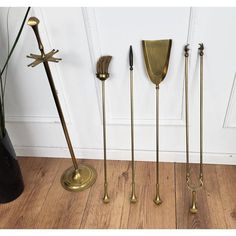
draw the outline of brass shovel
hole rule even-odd
[[[147,72],[150,79],[156,86],[156,195],[153,201],[157,205],[161,204],[162,202],[159,191],[159,135],[159,85],[164,79],[167,73],[168,68],[171,49],[172,42],[171,38],[167,40],[143,40],[142,43],[144,58]]]

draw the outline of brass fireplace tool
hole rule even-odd
[[[103,56],[99,58],[99,59],[96,66],[97,72],[96,74],[97,78],[101,80],[102,82],[102,106],[103,126],[103,137],[104,157],[104,191],[103,202],[105,203],[109,203],[110,201],[110,199],[108,193],[107,171],[106,152],[106,125],[105,106],[105,82],[106,80],[109,76],[108,69],[110,62],[112,58],[111,56]]]
[[[131,203],[135,203],[137,202],[137,198],[135,192],[135,171],[134,154],[134,127],[133,110],[133,53],[132,46],[130,46],[129,54],[130,80],[130,103],[131,121],[131,149],[132,167],[132,190],[130,200]]]
[[[35,17],[30,17],[28,21],[28,25],[32,27],[36,37],[39,49],[41,53],[40,55],[31,54],[27,57],[35,60],[34,62],[28,65],[32,67],[36,66],[41,63],[43,63],[48,80],[56,106],[60,119],[66,140],[71,157],[73,164],[73,166],[66,170],[63,174],[61,178],[61,183],[64,188],[69,191],[77,192],[78,191],[82,191],[92,186],[96,180],[97,175],[96,171],[93,167],[86,165],[78,165],[76,159],[73,149],[69,134],[67,128],[63,113],[54,83],[53,79],[48,62],[59,62],[60,58],[53,57],[59,50],[53,50],[49,53],[45,53],[43,44],[42,44],[38,29],[39,19]]]
[[[191,182],[191,178],[189,160],[189,132],[188,101],[188,65],[189,51],[188,44],[184,47],[185,65],[185,104],[186,136],[186,177],[187,187],[191,190],[192,194],[192,203],[190,208],[190,212],[194,214],[198,212],[196,201],[196,195],[198,190],[202,188],[203,184],[203,64],[204,46],[201,42],[199,49],[200,63],[200,161],[199,180],[199,184],[194,186]]]
[[[143,40],[142,42],[144,58],[147,71],[148,74],[151,81],[155,84],[156,90],[156,195],[153,201],[157,205],[161,204],[162,202],[161,197],[160,199],[159,184],[159,85],[164,79],[167,73],[168,68],[171,49],[172,42],[171,38],[167,40]]]

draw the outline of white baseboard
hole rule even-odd
[[[69,157],[69,153],[67,148],[59,147],[15,147],[15,150],[18,156],[24,156],[47,157],[57,157],[62,158]],[[236,165],[236,154],[224,153],[204,153],[204,163],[211,164],[225,164]],[[165,151],[160,151],[160,162],[175,162],[184,163],[186,159],[185,152]],[[87,159],[96,159],[103,160],[103,149],[81,149],[75,148],[75,152],[78,158]],[[130,150],[107,150],[107,160],[130,160]],[[141,150],[135,150],[135,160],[140,161],[155,161],[155,151]],[[199,154],[191,152],[190,155],[190,159],[192,163],[199,163]]]

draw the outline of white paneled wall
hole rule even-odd
[[[106,81],[107,103],[107,143],[109,159],[130,159],[130,129],[128,53],[129,45],[133,45],[134,55],[135,138],[136,160],[155,160],[155,88],[146,75],[141,47],[141,39],[164,39],[171,38],[173,43],[168,74],[160,87],[160,137],[161,161],[174,161],[181,162],[185,160],[184,93],[184,67],[183,46],[188,42],[190,46],[190,139],[191,161],[198,162],[199,140],[199,61],[197,55],[198,43],[203,42],[205,46],[204,69],[204,151],[205,163],[223,163],[236,164],[236,97],[235,93],[236,51],[236,8],[32,8],[30,14],[38,17],[41,21],[39,27],[42,39],[47,52],[54,48],[60,50],[58,54],[63,60],[58,64],[50,63],[56,86],[65,114],[74,147],[78,157],[102,159],[101,85],[95,74],[95,63],[100,56],[109,54],[113,56],[110,68],[110,78]],[[18,45],[10,62],[8,72],[6,100],[7,116],[7,127],[18,155],[70,157],[67,148],[60,123],[44,70],[42,65],[32,68],[26,67],[31,61],[25,57],[30,53],[39,53],[32,29],[26,25]],[[11,45],[18,30],[25,12],[26,8],[0,8],[0,42],[1,54],[0,61],[2,65],[7,54],[7,14],[8,16],[9,40]]]

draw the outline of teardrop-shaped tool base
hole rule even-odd
[[[95,169],[91,166],[87,165],[79,165],[77,171],[73,166],[65,170],[65,171],[61,177],[61,183],[64,189],[74,192],[79,192],[84,190],[92,186],[95,182],[97,177],[97,173]]]
[[[198,209],[194,207],[192,207],[191,206],[190,211],[192,214],[196,214],[198,211]]]
[[[161,198],[159,197],[161,196],[156,196],[154,200],[153,201],[156,205],[160,205],[162,202]]]
[[[193,214],[196,214],[198,211],[197,207],[196,198],[197,197],[196,194],[197,194],[195,190],[193,191],[192,192],[192,204],[190,208],[190,212]]]
[[[136,203],[137,202],[137,198],[135,194],[136,193],[132,193],[132,194],[130,198],[130,203]]]
[[[103,198],[103,203],[107,204],[108,203],[110,202],[110,198],[109,198],[108,194],[105,194]]]

